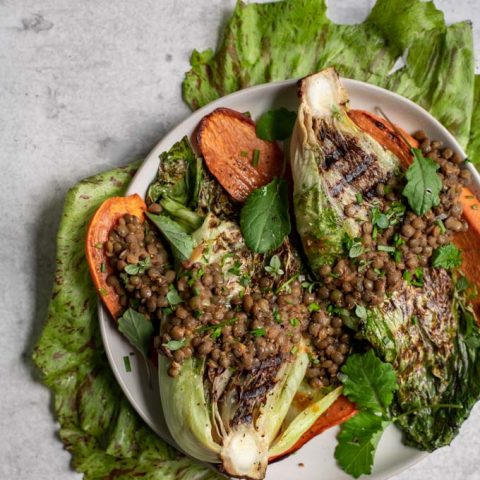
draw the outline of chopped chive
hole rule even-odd
[[[298,350],[298,347],[297,346],[293,346],[291,350],[290,351],[291,354],[295,354]]]
[[[98,292],[101,296],[105,296],[109,294],[108,293],[107,289],[106,289],[102,287],[103,288],[99,288]]]
[[[471,204],[471,209],[474,210],[478,210],[478,204],[473,204],[472,206]]]
[[[260,158],[260,151],[257,149],[256,148],[253,152],[252,164],[254,167],[258,167]]]
[[[474,195],[468,195],[464,198],[470,199],[474,199],[475,198]]]
[[[240,154],[242,157],[246,157],[248,156],[248,152],[244,150],[240,152]]]
[[[265,328],[261,327],[260,328],[256,328],[250,331],[251,334],[256,337],[261,337],[266,335],[266,331]]]
[[[98,242],[95,244],[95,248],[100,249],[104,248],[103,247],[103,243],[102,242]]]
[[[299,324],[299,320],[297,318],[294,318],[290,319],[290,322],[292,326],[297,327]]]
[[[442,235],[446,233],[446,228],[442,220],[440,219],[439,218],[436,222],[436,223],[440,229]]]
[[[395,247],[386,245],[378,245],[377,248],[378,251],[387,252],[391,253],[395,252]]]
[[[398,250],[396,250],[393,255],[394,259],[394,260],[396,263],[400,263],[402,260],[402,255],[400,251]]]
[[[363,201],[363,195],[361,193],[357,192],[355,195],[356,201],[357,204],[361,204]]]
[[[131,372],[131,365],[129,356],[124,356],[123,358],[125,370],[127,373]]]
[[[104,262],[102,262],[100,266],[100,271],[101,273],[105,273],[106,271],[106,263]]]

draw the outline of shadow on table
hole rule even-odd
[[[32,275],[35,280],[34,291],[34,303],[32,319],[22,354],[22,360],[30,371],[34,379],[39,380],[41,375],[33,362],[32,357],[33,351],[39,339],[47,317],[47,313],[55,275],[56,261],[56,237],[62,212],[66,192],[59,189],[38,208],[39,214],[31,236],[31,255],[33,259]]]

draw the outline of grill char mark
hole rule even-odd
[[[245,377],[239,379],[237,388],[238,402],[239,407],[235,413],[232,423],[232,427],[242,423],[251,423],[255,417],[255,412],[259,406],[263,404],[268,394],[276,384],[276,378],[283,361],[280,355],[275,357],[266,359],[262,364]]]
[[[346,186],[350,185],[359,192],[368,197],[372,197],[375,187],[379,182],[383,183],[387,181],[389,176],[382,172],[378,163],[376,156],[365,152],[359,145],[357,139],[353,136],[342,135],[339,131],[329,127],[324,120],[314,120],[314,128],[320,141],[321,141],[324,155],[324,160],[320,167],[325,172],[333,171],[339,173],[340,179],[336,184],[330,186],[331,194],[335,197],[340,195],[344,190]]]

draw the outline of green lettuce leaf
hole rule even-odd
[[[480,168],[480,75],[475,75],[474,99],[473,112],[471,120],[471,125],[470,138],[467,151],[469,158],[477,168]]]
[[[420,104],[438,118],[464,146],[468,143],[473,102],[474,67],[472,31],[470,22],[461,22],[447,27],[442,14],[431,1],[409,0],[399,3],[395,0],[378,0],[367,20],[359,25],[336,25],[327,18],[325,0],[290,0],[264,4],[246,4],[239,2],[226,28],[222,41],[214,55],[211,50],[202,53],[194,52],[191,59],[192,69],[186,74],[183,86],[183,97],[194,110],[224,95],[249,86],[272,81],[301,77],[329,66],[334,66],[343,76],[373,83],[397,92]],[[389,75],[397,59],[406,53],[406,66]]]
[[[73,467],[84,474],[85,479],[111,478],[128,479],[140,476],[161,480],[214,479],[220,476],[197,463],[179,455],[146,426],[125,398],[110,369],[101,340],[97,315],[98,298],[90,279],[84,254],[84,240],[89,220],[100,204],[108,197],[123,194],[139,164],[138,162],[128,167],[106,172],[87,179],[79,183],[68,192],[57,240],[57,265],[56,278],[46,324],[41,338],[35,349],[33,359],[42,373],[44,382],[50,387],[54,395],[54,407],[60,426],[60,436],[66,447],[73,454]]]

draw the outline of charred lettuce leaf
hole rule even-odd
[[[444,270],[429,269],[424,271],[424,284],[421,289],[406,285],[402,291],[396,293],[380,307],[367,311],[367,318],[360,323],[358,335],[372,344],[378,354],[394,366],[399,384],[399,388],[392,406],[392,413],[403,432],[406,444],[428,451],[450,444],[475,403],[480,399],[480,331],[471,312],[461,303],[449,274]]]
[[[365,22],[357,25],[337,25],[327,18],[326,0],[291,0],[261,4],[248,4],[238,2],[216,52],[209,50],[202,52],[193,51],[191,58],[191,69],[186,75],[183,84],[183,97],[194,110],[224,95],[249,86],[272,81],[303,77],[328,66],[334,66],[342,76],[372,83],[397,92],[418,103],[431,112],[465,147],[468,142],[473,103],[474,66],[472,28],[468,21],[446,26],[443,14],[431,1],[411,0],[403,1],[400,9],[397,0],[378,0]],[[398,62],[403,55],[405,62]]]

